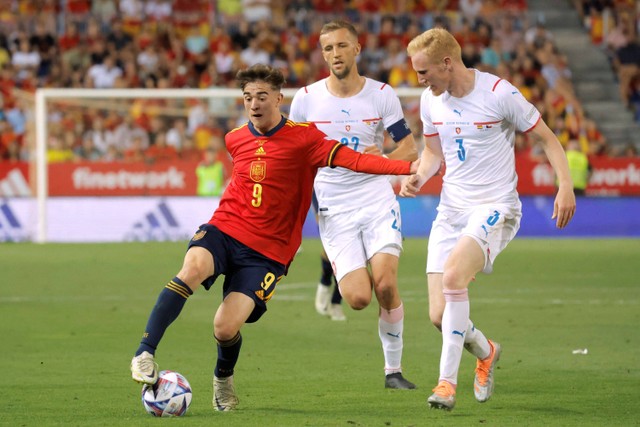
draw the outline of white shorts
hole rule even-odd
[[[466,235],[472,237],[481,247],[485,256],[484,273],[491,273],[493,269],[493,264],[496,257],[508,244],[515,236],[520,226],[521,212],[521,205],[487,204],[478,206],[465,211],[440,209],[433,223],[429,238],[426,273],[443,273],[446,260],[461,236]]]
[[[320,215],[318,221],[321,240],[328,257],[332,264],[335,276],[338,282],[347,274],[357,269],[367,267],[368,261],[377,253],[385,253],[399,257],[402,250],[401,220],[399,203],[394,196],[393,200],[387,200],[383,202],[375,202],[361,209],[329,215]]]

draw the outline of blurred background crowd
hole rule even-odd
[[[409,40],[426,29],[439,25],[450,30],[461,44],[466,65],[491,72],[511,81],[539,109],[564,146],[576,146],[588,156],[637,156],[636,146],[607,140],[598,129],[597,118],[588,117],[574,91],[568,60],[558,49],[542,18],[528,13],[526,0],[166,0],[0,0],[0,158],[7,163],[32,159],[33,139],[29,132],[33,114],[33,98],[36,88],[202,88],[235,87],[234,77],[237,69],[264,62],[284,70],[288,87],[298,88],[328,75],[318,44],[320,27],[332,18],[345,18],[358,26],[362,48],[358,67],[363,74],[396,87],[418,87],[405,48]],[[205,152],[224,153],[223,134],[246,120],[236,101],[191,99],[181,102],[158,99],[93,102],[81,99],[58,104],[49,111],[48,161],[154,161],[182,159],[202,160]],[[618,80],[621,99],[640,122],[640,7],[635,0],[573,0],[595,49],[605,49]],[[416,99],[404,104],[409,123],[420,140],[421,129]],[[525,135],[518,135],[516,150],[544,161],[543,153],[532,146]]]

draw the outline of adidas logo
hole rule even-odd
[[[27,197],[32,195],[29,185],[22,173],[19,169],[12,169],[4,179],[0,180],[0,196],[5,197]]]
[[[259,155],[258,156],[262,155],[266,155],[266,151],[264,150],[262,146],[261,146],[255,151],[255,155]]]
[[[10,205],[5,200],[0,203],[0,242],[20,242],[29,240],[27,233],[16,214],[12,210]]]
[[[174,215],[165,201],[161,201],[156,208],[145,214],[143,218],[133,224],[130,230],[124,237],[124,241],[170,241],[189,240],[192,234],[192,230],[186,231],[181,228]]]

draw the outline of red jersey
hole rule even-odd
[[[265,135],[260,134],[250,122],[229,132],[225,137],[226,147],[233,160],[233,172],[229,183],[221,198],[219,205],[209,222],[223,232],[269,258],[288,266],[291,262],[301,243],[303,225],[310,207],[314,179],[319,167],[343,166],[369,173],[396,174],[408,174],[410,162],[386,160],[378,156],[362,155],[352,150],[338,150],[343,144],[329,138],[312,123],[298,123],[282,118],[281,122]]]

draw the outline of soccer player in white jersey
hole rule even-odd
[[[322,243],[331,262],[344,300],[355,310],[362,310],[370,304],[373,290],[379,303],[379,332],[385,363],[385,388],[412,389],[416,386],[402,376],[403,327],[404,311],[397,283],[399,256],[402,249],[401,221],[399,205],[388,178],[352,172],[342,168],[322,168],[316,177],[314,187],[318,202],[319,229]],[[333,21],[324,25],[319,36],[323,57],[330,69],[330,76],[299,90],[292,101],[290,117],[294,121],[313,122],[322,131],[356,151],[382,156],[385,129],[397,144],[396,149],[388,154],[389,158],[411,160],[418,159],[417,148],[411,132],[406,123],[398,96],[392,88],[385,84],[362,76],[357,71],[356,58],[361,50],[356,29],[349,22]]]
[[[552,216],[558,228],[564,228],[575,214],[576,203],[566,157],[558,140],[542,119],[538,110],[524,98],[514,86],[494,75],[467,68],[462,62],[460,46],[449,32],[443,29],[431,29],[416,37],[409,44],[407,50],[420,83],[427,87],[421,98],[421,115],[426,146],[421,156],[421,162],[417,173],[404,179],[399,195],[412,197],[440,168],[443,160],[446,168],[437,216],[432,226],[429,239],[426,271],[428,279],[430,320],[441,330],[443,342],[440,363],[439,381],[428,401],[429,407],[450,410],[454,407],[458,372],[463,346],[477,357],[474,386],[475,397],[480,402],[488,401],[493,391],[493,370],[502,350],[499,344],[486,338],[469,319],[470,306],[467,287],[478,272],[491,273],[495,258],[514,237],[519,227],[521,215],[521,204],[516,190],[517,178],[515,169],[514,144],[516,131],[527,132],[542,146],[560,182]]]

